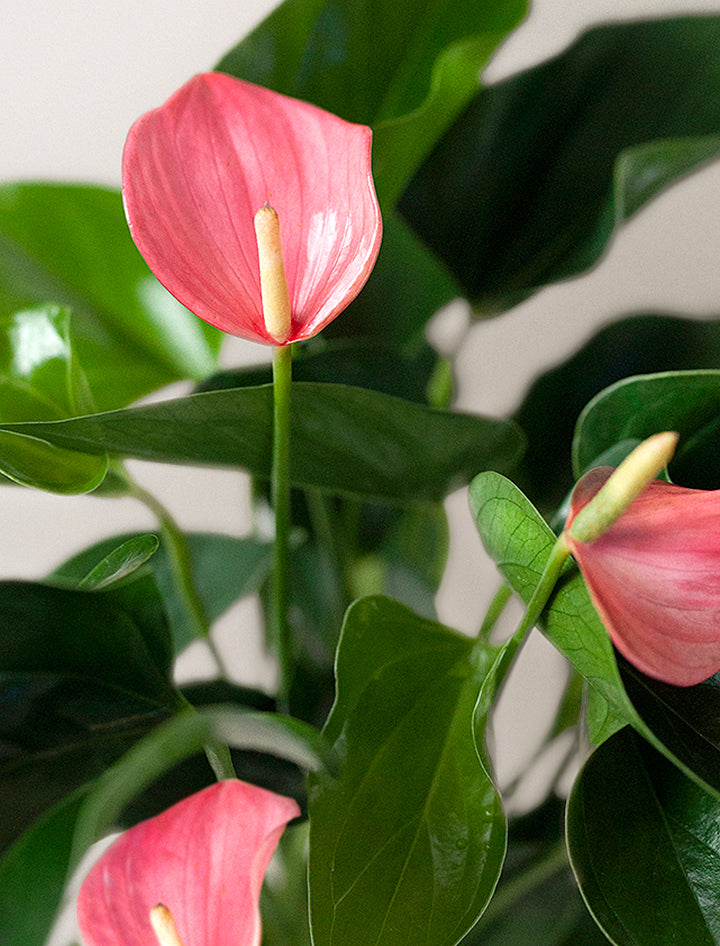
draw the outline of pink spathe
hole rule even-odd
[[[592,470],[576,484],[565,536],[571,552],[578,564],[594,604],[615,646],[627,659],[647,675],[675,685],[686,686],[700,682],[720,670],[720,491],[694,490],[655,479],[604,534],[593,542],[583,543],[572,538],[569,529],[575,516],[596,494],[614,470],[606,467]]]
[[[193,77],[162,106],[142,116],[130,129],[123,156],[123,199],[132,237],[152,272],[175,297],[199,317],[227,333],[267,344],[277,344],[267,331],[263,318],[254,216],[267,202],[278,212],[292,317],[288,343],[314,336],[352,301],[364,284],[379,252],[382,224],[371,172],[371,129],[350,123],[317,107],[214,71]]]
[[[78,921],[85,946],[156,946],[157,941],[150,920],[150,910],[161,902],[173,915],[183,946],[258,946],[260,939],[259,894],[268,863],[287,822],[300,813],[295,801],[238,780],[226,780],[215,784],[187,798],[157,816],[139,824],[122,834],[97,861],[83,882],[78,899]]]

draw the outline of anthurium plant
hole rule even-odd
[[[717,320],[666,315],[618,318],[565,362],[532,379],[511,416],[476,415],[453,409],[453,362],[428,342],[427,324],[450,302],[463,299],[475,322],[502,315],[543,287],[588,270],[624,222],[662,189],[720,154],[720,14],[597,26],[553,59],[491,86],[477,79],[499,45],[526,15],[526,0],[286,0],[247,37],[230,37],[224,59],[148,109],[128,131],[119,190],[74,184],[14,182],[0,186],[0,471],[8,488],[135,499],[153,511],[158,527],[149,533],[114,535],[77,552],[43,580],[0,580],[0,946],[44,946],[71,895],[83,946],[455,946],[720,945],[720,348]],[[556,760],[525,807],[496,775],[495,710],[517,656],[536,627],[566,660],[566,676],[549,682],[557,712],[521,781],[533,781],[537,763]],[[132,460],[240,470],[251,478],[256,526],[247,535],[187,533],[127,467]],[[444,498],[462,488],[497,578],[471,637],[441,623],[434,607],[449,544]],[[259,598],[266,647],[277,663],[277,685],[267,693],[229,673],[249,643],[245,626],[219,646],[214,621],[247,594]],[[265,347],[267,367],[219,368],[220,345],[229,333]],[[176,659],[197,640],[215,659],[215,679],[180,683]],[[161,393],[182,380],[185,394]]]

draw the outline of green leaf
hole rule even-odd
[[[717,826],[720,815],[720,800],[697,786],[630,729],[626,727],[600,746],[587,762],[575,783],[569,800],[567,817],[569,853],[584,897],[598,923],[616,946],[667,946],[681,942],[701,946],[720,944],[720,922],[717,909],[717,878],[720,871],[720,849]]]
[[[514,424],[465,414],[436,410],[376,392],[339,385],[294,382],[291,399],[291,479],[293,485],[401,503],[424,499],[437,500],[485,468],[508,469],[518,459],[523,439]],[[272,386],[263,386],[205,393],[116,412],[47,423],[5,425],[3,429],[46,438],[59,447],[165,462],[240,467],[268,479],[271,465],[272,411]]]
[[[347,613],[337,656],[337,696],[323,733],[339,755],[339,777],[318,776],[310,788],[310,905],[313,942],[318,946],[407,943],[454,944],[474,924],[492,894],[504,858],[505,824],[498,796],[477,751],[473,735],[473,711],[489,657],[474,650],[474,642],[439,624],[425,620],[390,599],[375,597],[357,601]]]
[[[412,346],[410,353],[399,350],[385,339],[343,337],[329,340],[325,331],[321,337],[317,337],[297,346],[293,353],[293,381],[299,382],[329,383],[347,385],[380,392],[422,404],[428,404],[428,389],[438,362],[437,352],[426,343]],[[272,384],[272,367],[270,361],[265,365],[255,365],[229,369],[211,375],[196,386],[195,393]]]
[[[391,206],[412,171],[477,87],[478,74],[504,36],[519,23],[526,10],[525,0],[414,0],[401,6],[391,0],[287,0],[218,63],[217,69],[312,102],[349,120],[376,127],[374,158],[378,188],[383,205]]]
[[[607,25],[590,30],[562,55],[478,93],[437,146],[408,187],[398,207],[422,240],[445,262],[481,312],[493,313],[514,305],[545,284],[572,276],[588,268],[599,258],[617,226],[659,190],[720,152],[720,16],[700,16]]]
[[[38,437],[25,435],[11,430],[0,430],[0,472],[17,484],[61,494],[76,494],[90,492],[99,486],[105,478],[108,468],[108,456],[104,452],[86,453],[71,449],[65,449]]]
[[[593,715],[589,719],[595,725],[590,734],[593,741],[600,741],[616,729],[619,722],[630,724],[687,775],[720,795],[720,741],[712,721],[702,722],[708,699],[708,689],[694,687],[689,689],[685,700],[680,696],[669,697],[667,690],[657,686],[635,671],[625,671],[622,676],[609,638],[592,604],[580,574],[569,561],[564,574],[559,582],[540,623],[545,635],[585,678],[607,705],[595,703]],[[476,523],[486,549],[510,585],[524,601],[528,601],[536,585],[556,537],[531,504],[515,485],[498,474],[486,473],[475,478],[470,488],[470,503]],[[718,701],[713,690],[710,701],[715,705]]]
[[[0,319],[0,417],[7,422],[18,420],[52,420],[78,413],[75,409],[72,385],[73,344],[71,335],[69,310],[58,305],[49,305],[38,308],[5,314]]]
[[[188,533],[186,537],[190,548],[194,580],[209,621],[214,621],[239,598],[259,591],[271,568],[272,556],[272,543],[255,537],[237,538],[228,535],[207,533]],[[111,557],[123,558],[127,546],[134,553],[141,554],[149,549],[155,537],[142,534],[127,534],[106,539],[79,553],[63,564],[50,576],[52,581],[81,588],[93,572]],[[171,563],[162,542],[148,562],[156,582],[159,599],[170,624],[175,654],[197,638],[190,624],[183,604],[178,598],[176,584]]]
[[[69,793],[100,775],[110,763],[120,756],[170,712],[173,704],[168,695],[153,698],[102,680],[105,668],[98,666],[96,679],[86,675],[38,670],[18,671],[0,671],[0,820],[0,850],[4,849],[29,827],[35,819]]]
[[[543,510],[553,510],[575,484],[571,466],[571,449],[577,419],[589,401],[610,385],[632,376],[671,370],[720,368],[720,320],[691,319],[655,314],[638,314],[614,322],[600,331],[568,360],[545,373],[532,385],[514,417],[528,438],[528,448],[522,460],[519,484],[530,498]],[[547,423],[548,416],[553,418],[552,424]]]
[[[57,804],[38,820],[0,859],[0,946],[44,946],[63,897],[75,824],[85,790],[81,789]]]
[[[106,586],[111,585],[131,575],[155,553],[159,546],[159,539],[154,535],[140,534],[129,539],[116,546],[81,579],[77,586],[90,590],[99,590]]]
[[[120,194],[115,190],[77,185],[32,183],[0,185],[0,313],[9,313],[51,301],[73,309],[73,335],[77,356],[87,377],[92,396],[99,409],[106,410],[121,406],[173,381],[186,378],[199,379],[213,370],[222,336],[179,305],[153,277],[132,242],[124,218]]]
[[[686,486],[698,488],[718,488],[720,479],[720,371],[674,371],[626,379],[605,389],[589,403],[579,418],[573,445],[573,467],[578,475],[594,463],[597,457],[620,441],[642,439],[661,430],[676,430],[680,435],[680,441],[670,469],[672,478]]]
[[[122,600],[129,592],[106,593],[74,591],[37,583],[18,581],[2,581],[0,585],[0,670],[7,672],[56,673],[77,675],[115,685],[152,698],[169,692],[169,683],[167,677],[169,648],[162,616],[155,610],[150,614]],[[162,661],[158,659],[158,643],[165,636]]]
[[[82,592],[27,582],[7,581],[0,583],[0,847],[5,846],[48,806],[94,776],[169,712],[176,700],[169,678],[171,656],[167,627],[145,581],[136,581],[106,592]]]

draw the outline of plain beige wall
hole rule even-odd
[[[207,69],[272,6],[259,0],[57,0],[5,1],[0,33],[0,180],[23,178],[62,179],[118,184],[121,150],[128,127],[139,114],[157,105],[192,74]],[[575,349],[601,324],[622,313],[648,308],[695,315],[720,313],[720,164],[691,177],[653,202],[621,232],[598,267],[584,277],[545,290],[507,316],[474,326],[458,358],[458,405],[463,409],[498,415],[513,409],[531,378]],[[0,486],[0,577],[40,577],[70,553],[97,539],[127,529],[153,527],[148,515],[132,501],[59,497]],[[505,43],[485,75],[490,82],[559,52],[586,26],[600,21],[703,11],[720,12],[720,1],[687,3],[650,0],[536,0],[529,20]],[[166,502],[184,527],[243,533],[249,526],[247,485],[241,474],[134,464],[137,476]],[[497,581],[493,565],[486,561],[468,513],[465,490],[448,498],[453,531],[449,571],[438,602],[441,619],[468,632],[474,630]],[[524,682],[513,691],[513,712],[502,714],[498,755],[501,772],[508,778],[520,769],[530,750],[523,706],[533,718],[541,719],[547,677],[558,673],[558,662],[547,646],[535,643],[529,660],[536,686]],[[248,645],[242,659],[244,682],[271,686],[275,671],[257,643]],[[219,634],[232,638],[239,627],[255,626],[255,604],[246,601],[221,623]],[[262,347],[230,340],[222,355],[225,365],[266,358]],[[437,325],[437,336],[448,338],[467,315],[459,308]],[[183,668],[189,673],[204,665],[197,650]]]

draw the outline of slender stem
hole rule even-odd
[[[289,708],[289,698],[292,679],[292,654],[287,614],[288,608],[290,505],[290,403],[292,368],[292,351],[290,345],[274,347],[273,352],[273,374],[274,396],[273,423],[273,451],[271,477],[271,496],[275,519],[274,565],[270,593],[270,622],[277,648],[280,671],[278,697],[279,709],[287,712]]]
[[[228,745],[214,739],[204,745],[204,751],[209,764],[215,776],[218,781],[237,777]],[[176,702],[180,711],[197,713],[197,709],[191,704],[180,690],[176,688]]]
[[[194,582],[192,560],[187,538],[170,513],[158,499],[138,484],[120,464],[114,464],[113,469],[123,480],[131,495],[146,506],[156,517],[162,535],[164,547],[167,553],[178,595],[195,636],[204,641],[210,650],[222,676],[227,677],[222,657],[218,651],[210,634],[209,623],[205,609]]]
[[[503,584],[496,593],[489,606],[478,633],[478,637],[483,640],[487,641],[503,611],[513,594],[512,589],[509,585]]]
[[[516,630],[502,647],[481,689],[479,705],[483,712],[489,711],[491,702],[497,699],[520,647],[524,642],[529,632],[537,623],[548,601],[559,578],[564,565],[570,553],[564,535],[560,535],[553,546],[543,571],[529,601],[525,612]],[[476,646],[483,650],[487,645],[484,638],[479,637]]]

